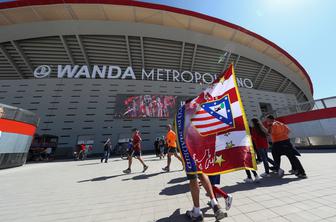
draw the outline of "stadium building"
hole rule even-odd
[[[276,109],[293,105],[313,99],[313,88],[312,83],[305,69],[288,53],[272,42],[255,33],[225,21],[191,11],[165,6],[134,1],[102,0],[54,0],[48,1],[33,0],[0,3],[0,103],[16,106],[36,113],[41,118],[37,133],[59,135],[58,154],[70,154],[75,144],[82,143],[93,146],[93,152],[101,152],[103,141],[110,136],[115,145],[118,139],[129,137],[131,129],[135,127],[140,128],[144,141],[144,150],[153,150],[153,139],[166,133],[165,125],[172,122],[174,112],[181,101],[197,95],[223,71],[230,63],[234,64],[243,102],[248,118],[257,117]]]

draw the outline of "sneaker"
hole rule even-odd
[[[248,183],[252,183],[253,181],[253,179],[247,178],[243,180],[245,181],[244,182]]]
[[[163,171],[168,172],[170,171],[168,167],[166,167],[162,168]]]
[[[266,177],[270,177],[271,175],[270,174],[265,172],[265,173],[260,174],[261,177],[265,178]]]
[[[284,170],[280,169],[278,171],[278,175],[281,179],[284,175]]]
[[[225,203],[226,207],[225,208],[227,212],[231,207],[233,198],[231,194],[228,194],[226,200],[225,198]]]
[[[300,173],[295,175],[297,176],[297,177],[301,179],[306,179],[307,177],[308,176],[304,173]]]
[[[199,222],[203,222],[203,216],[202,211],[199,215],[195,215],[193,212],[193,210],[189,210],[187,211],[186,212],[186,216],[192,220],[190,221]]]
[[[298,171],[297,170],[290,169],[292,170],[287,171],[291,174],[296,174],[294,175],[298,174]]]
[[[269,168],[272,172],[276,172],[277,171],[275,167],[273,166],[274,167],[269,167]]]
[[[260,183],[261,178],[257,175],[256,176],[254,182],[258,183],[259,181]]]
[[[147,167],[149,166],[145,165],[142,172],[144,172],[149,168]]]
[[[124,170],[123,173],[127,174],[131,173],[131,169],[127,168],[129,169]]]
[[[217,221],[222,219],[226,217],[227,217],[227,213],[226,213],[221,210],[221,206],[218,204],[214,206],[213,209],[215,216],[215,217]]]

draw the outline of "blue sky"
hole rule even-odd
[[[163,4],[194,11],[222,19],[234,23],[259,34],[275,43],[292,55],[306,69],[312,80],[314,88],[314,99],[336,96],[336,71],[334,70],[336,61],[336,1],[332,0],[233,0],[142,0],[142,1],[154,3]]]
[[[259,34],[280,46],[300,62],[300,64],[306,69],[312,80],[314,88],[314,99],[336,96],[336,71],[334,70],[336,61],[336,1],[332,0],[233,0],[142,0],[147,2],[163,4],[194,11],[222,19],[241,26]]]

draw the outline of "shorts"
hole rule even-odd
[[[197,179],[200,174],[203,174],[201,173],[198,173],[194,174],[187,174],[187,179],[190,180]]]
[[[141,155],[141,151],[138,151],[131,149],[128,154],[130,155],[128,156],[135,157],[140,157]]]
[[[208,176],[211,184],[213,185],[220,184],[220,175],[215,175],[211,176]]]
[[[175,148],[169,147],[168,149],[168,153],[173,154],[177,154],[177,148]]]

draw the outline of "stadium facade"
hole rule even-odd
[[[194,12],[171,7],[134,1],[99,0],[82,0],[74,1],[60,0],[44,1],[33,0],[0,3],[0,103],[17,106],[37,113],[41,119],[37,133],[42,134],[50,134],[59,136],[59,153],[70,153],[75,145],[83,142],[94,147],[93,152],[101,152],[102,141],[111,136],[114,144],[121,138],[128,137],[132,128],[137,127],[141,130],[144,141],[144,149],[153,149],[153,139],[166,133],[165,125],[172,122],[173,111],[179,103],[187,98],[195,96],[218,76],[230,63],[234,64],[242,98],[248,118],[258,117],[267,112],[313,99],[313,86],[305,69],[291,56],[277,45],[253,32],[222,20]]]

